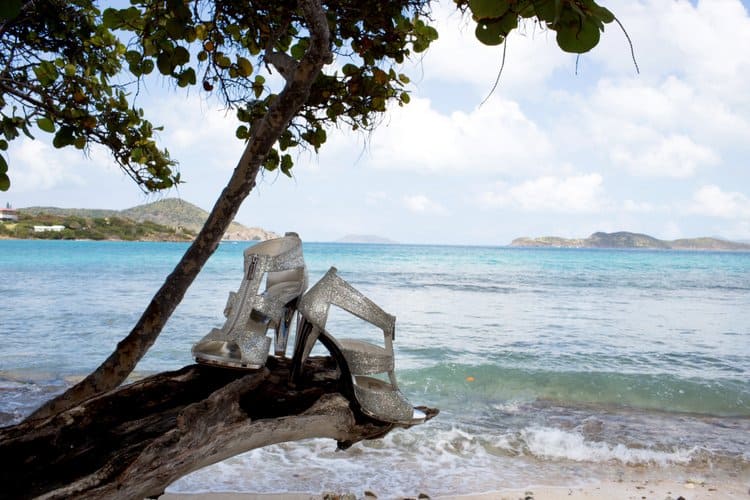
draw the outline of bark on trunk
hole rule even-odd
[[[288,384],[289,361],[270,357],[266,369],[252,373],[192,365],[175,372],[162,373],[100,395],[47,419],[26,422],[0,430],[0,456],[4,465],[0,470],[0,492],[7,498],[85,498],[132,499],[158,496],[175,480],[195,470],[243,452],[272,444],[315,437],[330,437],[343,449],[358,441],[382,437],[396,426],[365,417],[341,394],[347,390],[332,358],[313,358],[308,364],[306,381],[293,387]],[[432,419],[438,410],[422,408]]]
[[[283,76],[287,79],[285,87],[271,106],[267,114],[253,128],[253,134],[227,185],[218,199],[201,231],[149,304],[138,322],[128,335],[118,344],[114,352],[91,374],[61,395],[44,404],[31,415],[29,419],[45,418],[67,409],[88,398],[114,388],[122,383],[153,344],[169,318],[183,298],[185,293],[209,258],[217,248],[228,226],[234,218],[244,200],[255,186],[257,175],[268,152],[306,101],[312,84],[324,65],[331,61],[328,26],[319,0],[300,0],[300,5],[310,31],[310,45],[302,60],[291,68],[284,66]]]

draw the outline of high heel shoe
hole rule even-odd
[[[244,250],[244,276],[238,292],[230,292],[224,312],[227,322],[220,328],[215,328],[192,347],[192,354],[198,363],[238,369],[258,369],[263,367],[268,356],[271,339],[265,335],[270,327],[275,330],[274,352],[278,356],[284,356],[288,339],[289,329],[299,298],[306,288],[307,276],[300,237],[295,233],[288,233],[283,237],[265,241]],[[258,293],[265,275],[267,289]]]
[[[426,414],[411,405],[398,388],[394,370],[393,340],[395,336],[395,317],[386,312],[337,275],[336,267],[332,267],[321,280],[302,296],[298,305],[298,324],[291,373],[292,381],[298,382],[305,362],[316,340],[320,340],[336,360],[341,371],[341,376],[347,383],[346,389],[364,414],[381,421],[404,424],[418,424],[425,420]],[[384,331],[385,347],[363,341],[351,339],[335,339],[325,328],[330,305],[335,305]],[[388,381],[369,376],[383,373],[388,373]]]

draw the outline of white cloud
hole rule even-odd
[[[84,163],[89,162],[80,151],[70,148],[58,150],[39,140],[24,139],[19,139],[18,144],[13,144],[10,151],[10,167],[8,173],[12,183],[11,188],[13,192],[47,191],[59,185],[70,184],[81,185],[85,184],[84,179],[74,170]]]
[[[365,204],[373,206],[379,205],[388,199],[388,194],[382,191],[378,191],[376,192],[370,192],[366,193],[365,198]]]
[[[499,185],[497,190],[482,193],[479,199],[480,203],[489,207],[495,206],[516,208],[522,211],[533,212],[591,213],[601,211],[607,207],[603,197],[602,176],[597,173],[562,178],[546,176],[524,182],[515,186]]]
[[[653,204],[648,202],[639,202],[632,200],[628,199],[624,201],[622,208],[625,212],[640,213],[651,213],[655,211],[657,207]]]
[[[579,91],[568,95],[570,114],[558,109],[551,112],[558,117],[556,137],[563,137],[569,148],[585,155],[598,154],[600,161],[610,162],[634,176],[685,178],[706,172],[705,168],[731,164],[749,152],[746,139],[750,134],[750,95],[744,90],[750,77],[750,51],[738,49],[750,46],[750,17],[739,0],[698,1],[695,6],[686,0],[666,1],[661,0],[613,1],[610,7],[624,23],[634,43],[641,70],[640,76],[635,74],[624,37],[616,26],[608,26],[599,46],[584,57],[604,66],[604,77],[597,82],[594,91],[586,95]]]
[[[750,217],[750,198],[743,194],[738,192],[728,192],[722,191],[717,185],[706,185],[699,189],[693,196],[693,203],[691,207],[690,212],[697,214],[725,218],[745,218]]]
[[[701,0],[694,2],[687,0],[666,1],[662,0],[611,0],[607,5],[623,23],[633,41],[636,54],[643,78],[651,78],[671,74],[682,74],[691,83],[701,88],[726,95],[727,99],[748,102],[747,93],[743,91],[750,76],[750,51],[742,49],[750,46],[750,18],[741,0]],[[608,25],[599,46],[587,56],[605,65],[609,72],[624,74],[632,74],[634,70],[626,40],[616,25]]]
[[[149,109],[148,117],[154,124],[165,125],[160,138],[164,145],[168,147],[173,158],[179,161],[182,169],[196,166],[201,169],[212,168],[227,172],[235,168],[244,148],[244,143],[235,137],[236,128],[240,125],[234,112],[220,109],[215,102],[203,100],[195,94],[188,96],[176,94],[155,102]],[[199,157],[200,165],[193,165]]]
[[[482,98],[489,92],[501,66],[503,46],[488,47],[481,44],[474,35],[476,24],[469,16],[462,17],[452,2],[441,2],[434,5],[434,16],[439,34],[438,40],[434,42],[421,61],[418,69],[428,78],[457,83],[467,83],[472,86],[476,96]],[[506,62],[498,92],[505,94],[527,90],[531,86],[537,86],[547,80],[556,69],[568,65],[572,67],[574,58],[558,49],[555,40],[555,34],[529,22],[511,35],[507,41]]]
[[[657,137],[649,141],[644,141],[640,144],[632,143],[625,146],[621,145],[615,147],[610,154],[612,161],[616,164],[624,167],[635,175],[662,177],[684,178],[692,176],[699,167],[714,165],[720,162],[717,154],[707,147],[696,144],[693,140],[688,137],[680,135],[673,135],[666,137]]]
[[[630,78],[618,80],[604,79],[599,82],[595,92],[587,101],[591,103],[593,112],[612,121],[614,125],[618,123],[636,123],[656,129],[676,129],[695,135],[704,136],[708,135],[712,141],[728,140],[733,141],[750,134],[750,125],[746,116],[737,109],[729,105],[724,97],[712,92],[704,92],[693,84],[673,74],[669,74],[657,83],[647,81],[642,78]],[[609,132],[613,129],[602,129]]]
[[[444,171],[449,173],[485,171],[506,172],[540,170],[552,161],[552,148],[545,134],[530,120],[524,115],[517,103],[496,98],[491,99],[483,106],[469,113],[457,111],[445,116],[435,110],[428,99],[415,98],[408,106],[394,110],[386,123],[373,133],[370,146],[371,152],[369,162],[373,167],[428,171]]]
[[[402,200],[405,207],[413,212],[423,214],[445,215],[449,212],[442,205],[421,194],[411,195],[404,196]]]

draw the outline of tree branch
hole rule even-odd
[[[264,60],[269,63],[288,81],[292,78],[297,67],[297,61],[286,53],[275,51],[270,51],[264,56]]]
[[[27,422],[0,430],[0,456],[18,458],[6,461],[0,472],[0,491],[10,498],[44,498],[48,499],[87,498],[129,499],[159,496],[169,484],[186,474],[240,453],[272,444],[316,437],[332,438],[342,449],[362,440],[379,438],[398,426],[373,420],[356,411],[341,393],[344,382],[331,358],[312,358],[307,365],[307,378],[293,388],[288,385],[290,361],[271,358],[266,369],[253,373],[192,365],[175,372],[159,374],[98,396],[46,420]],[[431,419],[438,410],[424,409]]]

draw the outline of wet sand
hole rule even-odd
[[[546,486],[506,489],[477,494],[440,496],[421,495],[417,497],[403,496],[398,499],[471,500],[545,500],[566,499],[570,500],[591,499],[636,500],[669,500],[736,499],[750,499],[750,478],[743,480],[738,479],[715,484],[698,480],[689,480],[685,482],[670,480],[639,480],[607,481],[584,486],[561,487],[557,486]],[[310,494],[293,493],[271,494],[229,493],[164,494],[160,499],[165,500],[373,500],[379,499],[384,500],[389,497],[380,497],[362,492],[355,493],[337,492],[338,493]]]

